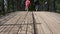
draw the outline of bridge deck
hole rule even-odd
[[[60,34],[60,14],[51,12],[27,12],[29,13],[25,12],[14,12],[16,13],[12,13],[4,17],[0,18],[0,34]],[[32,16],[32,14],[33,14],[33,15]],[[34,17],[33,18],[33,16],[34,16]]]

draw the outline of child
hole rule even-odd
[[[26,6],[25,10],[29,11],[28,10],[28,8],[30,4],[30,0],[26,0],[25,4]]]
[[[38,0],[36,1],[34,1],[35,7],[36,12],[38,10],[39,2]]]

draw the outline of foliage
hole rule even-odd
[[[60,0],[57,0],[56,2],[57,12],[60,12]]]
[[[18,5],[20,6],[19,8],[23,8],[24,7],[22,6],[23,4],[25,9],[25,2],[27,0],[19,0],[18,3],[18,4],[17,3],[15,0],[14,0],[14,4],[16,5],[13,5],[17,8],[14,9],[18,9],[18,7],[17,5]],[[33,0],[29,0],[31,1],[31,4],[29,8],[29,11],[31,11],[35,10],[34,5],[34,1]],[[57,11],[59,11],[60,13],[60,0],[56,0],[55,4],[56,4]],[[12,0],[9,0],[9,10],[13,10],[13,7],[12,2],[13,4]],[[45,0],[38,0],[40,5],[42,5]],[[51,7],[50,10],[52,7],[51,8],[52,3],[51,1],[53,0],[47,0],[51,3],[48,4],[51,4],[51,5],[48,6]],[[1,2],[3,1],[0,0],[0,5],[1,7]],[[0,12],[1,14],[1,9]],[[19,10],[20,10],[21,9],[19,9]],[[24,10],[24,9],[23,9],[23,10]]]

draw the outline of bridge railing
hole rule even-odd
[[[14,0],[0,0],[0,15],[4,15],[10,12],[14,12]]]

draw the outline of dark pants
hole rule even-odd
[[[38,10],[38,6],[40,5],[35,5],[35,10]]]

